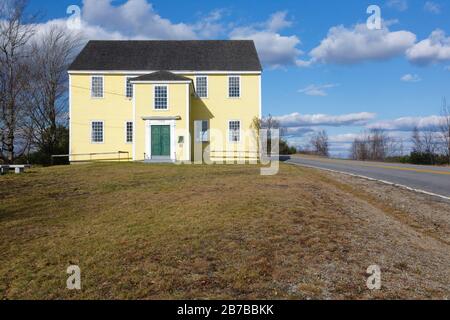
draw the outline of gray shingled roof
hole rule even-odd
[[[151,71],[158,70],[181,71],[261,71],[262,67],[253,41],[243,40],[225,40],[199,41],[193,40],[191,41],[89,41],[85,47],[73,62],[69,69],[71,71],[139,71],[146,70]]]
[[[175,74],[171,72],[165,71],[160,71],[148,74],[134,78],[131,79],[131,81],[185,81],[192,81],[191,79],[178,75]]]

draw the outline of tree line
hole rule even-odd
[[[386,161],[394,161],[417,164],[427,164],[431,165],[440,164],[450,164],[450,107],[444,98],[442,103],[440,123],[422,130],[415,126],[410,139],[411,149],[408,155],[405,154],[404,147],[404,141],[400,139],[395,139],[388,134],[385,130],[377,128],[371,130],[367,133],[353,141],[350,152],[350,158],[355,160]]]
[[[28,161],[38,162],[46,164],[50,162],[51,155],[57,153],[68,153],[68,117],[67,113],[68,97],[68,79],[67,68],[82,44],[82,40],[79,34],[73,33],[68,33],[66,29],[56,26],[50,26],[45,30],[37,30],[35,22],[39,16],[26,14],[27,0],[3,0],[0,5],[0,162],[9,163]]]

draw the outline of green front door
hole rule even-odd
[[[151,125],[151,151],[152,157],[170,157],[170,126],[162,125]]]

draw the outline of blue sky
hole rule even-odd
[[[338,1],[327,0],[279,1],[227,1],[87,0],[82,1],[30,0],[29,12],[42,12],[41,26],[45,27],[50,23],[64,23],[69,16],[66,12],[68,6],[74,4],[81,8],[83,32],[88,39],[128,39],[134,38],[157,39],[254,39],[264,65],[263,84],[264,113],[276,116],[289,128],[289,141],[300,146],[305,145],[314,130],[326,129],[330,136],[333,155],[345,155],[352,140],[363,131],[375,126],[386,128],[394,138],[404,139],[407,146],[411,129],[415,125],[426,129],[437,121],[442,97],[447,96],[450,100],[450,2],[443,0],[393,0],[371,1],[352,0]],[[367,8],[371,3],[381,7],[383,30],[370,30],[366,28]]]

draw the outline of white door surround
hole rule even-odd
[[[145,142],[146,160],[152,160],[151,147],[151,126],[155,126],[166,125],[170,126],[170,160],[175,163],[176,159],[176,141],[175,130],[176,126],[175,124],[176,120],[145,120]]]

